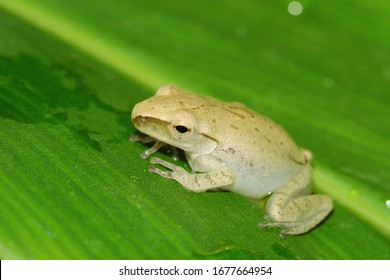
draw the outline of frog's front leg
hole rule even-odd
[[[223,163],[205,156],[205,158],[201,157],[193,162],[192,166],[195,167],[194,171],[206,171],[202,173],[190,173],[183,169],[183,168],[171,163],[155,157],[152,158],[150,162],[154,164],[159,164],[171,170],[169,171],[165,171],[152,166],[148,170],[152,172],[164,177],[175,180],[188,189],[195,192],[200,192],[232,184],[235,180],[235,176],[231,169]],[[210,167],[209,172],[204,170]],[[205,166],[204,162],[208,162]],[[196,166],[200,166],[197,170]]]
[[[266,205],[267,217],[273,221],[265,222],[259,224],[260,227],[279,227],[283,229],[279,236],[302,234],[312,229],[318,224],[329,214],[333,207],[332,201],[330,197],[325,195],[311,195],[310,181],[311,169],[310,165],[307,165],[304,169],[285,186],[271,195]]]

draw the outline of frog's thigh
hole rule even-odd
[[[172,171],[163,171],[154,167],[150,169],[151,172],[156,173],[164,177],[176,180],[178,182],[184,187],[192,191],[200,192],[219,187],[229,185],[233,183],[235,179],[235,177],[232,171],[226,165],[221,163],[220,165],[213,164],[214,169],[207,172],[201,173],[189,173],[182,168],[158,158],[152,158],[151,161],[152,163],[161,165],[171,170]]]
[[[310,195],[310,177],[311,169],[309,165],[306,166],[300,174],[299,174],[283,188],[273,194],[268,200],[266,208],[268,217],[273,221],[260,224],[261,227],[269,226],[272,227],[279,227],[283,228],[282,235],[289,234],[299,234],[307,232],[323,220],[333,208],[332,201],[327,195]]]

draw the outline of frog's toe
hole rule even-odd
[[[284,237],[287,235],[293,235],[303,233],[298,230],[297,229],[297,223],[293,222],[280,222],[271,221],[267,222],[262,222],[257,225],[261,228],[272,227],[282,228],[281,232],[280,232],[279,236],[283,238]]]
[[[162,166],[175,172],[178,172],[183,173],[186,171],[183,168],[171,163],[156,157],[152,157],[150,161],[153,164],[157,164]]]
[[[259,223],[258,226],[258,227],[263,228],[264,228],[269,226],[269,222],[261,222],[263,223]]]
[[[262,228],[271,227],[283,227],[283,224],[282,223],[272,222],[274,221],[270,221],[268,222],[262,222],[258,224],[258,227]]]
[[[288,232],[285,230],[281,230],[279,234],[279,237],[282,238],[284,238],[287,234],[288,236]]]
[[[166,178],[172,178],[172,171],[165,171],[158,168],[154,166],[150,166],[148,170],[148,171],[159,175]]]
[[[155,164],[157,164],[165,167],[172,170],[173,169],[176,167],[175,165],[171,163],[161,159],[157,157],[153,157],[150,159],[150,163]]]

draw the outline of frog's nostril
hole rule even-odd
[[[132,120],[135,125],[135,126],[142,125],[142,123],[145,123],[147,121],[148,117],[140,115],[138,115],[132,118],[134,119]]]

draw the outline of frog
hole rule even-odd
[[[326,218],[333,209],[333,202],[329,195],[321,194],[312,194],[311,180],[312,166],[311,168],[312,153],[308,150],[300,148],[283,128],[270,119],[237,102],[223,102],[211,97],[185,91],[172,84],[161,86],[153,96],[136,104],[131,113],[131,119],[136,129],[144,135],[132,137],[132,141],[140,141],[144,143],[155,141],[154,145],[141,154],[142,159],[146,159],[159,150],[162,146],[167,145],[183,151],[191,172],[174,163],[155,156],[151,157],[149,171],[169,179],[175,180],[185,188],[193,192],[204,192],[210,190],[223,190],[233,192],[255,200],[268,197],[265,207],[265,220],[257,225],[261,228],[276,227],[281,229],[280,236],[304,234],[314,228]]]

